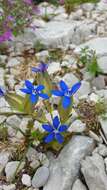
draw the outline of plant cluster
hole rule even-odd
[[[97,56],[95,51],[91,49],[88,48],[90,47],[84,47],[86,48],[82,48],[80,54],[79,59],[78,57],[78,62],[79,66],[85,66],[87,71],[91,73],[94,77],[98,76],[99,73],[100,75],[101,71],[101,70],[98,64],[97,60]]]
[[[23,133],[24,136],[28,138],[32,141],[32,138],[36,138],[34,139],[41,142],[41,143],[45,142],[46,143],[57,142],[61,145],[64,141],[64,137],[69,136],[71,135],[67,132],[69,126],[71,123],[71,116],[73,104],[73,96],[81,86],[81,82],[74,84],[70,89],[67,85],[63,80],[60,81],[58,86],[52,82],[51,78],[48,73],[47,68],[48,70],[48,65],[42,62],[41,63],[38,68],[34,67],[32,68],[32,72],[35,72],[36,74],[33,82],[27,80],[26,79],[24,88],[20,89],[24,96],[18,95],[12,92],[4,91],[3,88],[0,88],[0,95],[1,97],[5,97],[6,101],[10,104],[11,108],[15,110],[8,114],[18,114],[28,116],[33,120],[29,123],[27,135]],[[34,128],[34,124],[35,120],[41,123],[41,127],[45,130],[42,133],[41,130]],[[55,106],[53,102],[53,96],[59,97],[58,98],[58,104]]]
[[[23,32],[26,27],[29,27],[32,21],[32,19],[33,15],[37,14],[39,10],[38,10],[37,6],[35,6],[32,2],[32,0],[1,0],[0,3],[0,41],[1,43],[6,41],[8,40],[12,40],[13,36],[16,36],[22,32]]]
[[[100,0],[62,0],[65,7],[67,13],[70,14],[71,12],[72,11],[73,11],[76,6],[84,3],[96,3]]]

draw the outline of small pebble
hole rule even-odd
[[[32,182],[32,186],[37,188],[41,187],[45,185],[49,177],[49,169],[46,167],[43,166],[38,169],[37,170],[33,177]]]
[[[31,177],[29,175],[25,174],[23,174],[22,178],[22,182],[25,186],[30,187],[31,185]]]

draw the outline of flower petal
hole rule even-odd
[[[53,120],[53,125],[55,129],[57,129],[60,123],[60,121],[58,117],[59,116],[55,116]]]
[[[4,94],[5,94],[1,88],[0,89],[0,96],[4,96]]]
[[[64,141],[64,137],[59,133],[57,133],[56,132],[55,137],[59,144],[62,144]]]
[[[52,90],[52,94],[56,96],[63,96],[65,94],[61,91],[57,90]]]
[[[67,96],[64,96],[62,100],[63,109],[64,107],[65,109],[69,107],[71,103],[71,98]]]
[[[55,137],[55,134],[53,132],[51,133],[45,137],[45,143],[49,143],[53,141]]]
[[[60,125],[59,129],[58,130],[59,132],[63,132],[67,130],[68,128],[68,126],[66,125]]]
[[[39,66],[39,67],[41,71],[41,72],[45,72],[47,70],[48,66],[48,65],[43,62],[41,62]]]
[[[41,91],[45,88],[44,85],[39,85],[36,87],[36,91]]]
[[[39,93],[38,95],[42,98],[45,99],[49,99],[49,96],[47,94],[43,93]]]
[[[32,72],[40,72],[40,69],[35,67],[32,67]]]
[[[51,125],[47,124],[44,124],[42,125],[43,129],[44,129],[48,132],[52,132],[54,130]]]
[[[28,89],[34,89],[34,87],[32,83],[28,80],[25,80],[25,84]]]
[[[32,104],[33,102],[33,104],[37,102],[38,98],[38,96],[33,94],[31,94],[30,98]]]
[[[67,91],[68,89],[68,87],[65,82],[61,80],[60,83],[60,87],[63,91]]]
[[[74,84],[71,89],[70,94],[73,95],[75,94],[80,87],[81,86],[81,82],[77,82],[79,83]]]
[[[29,89],[25,88],[27,89],[20,89],[23,93],[30,94],[33,92],[31,91],[33,90]]]

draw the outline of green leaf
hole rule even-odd
[[[48,122],[46,118],[46,114],[45,116],[46,113],[43,112],[43,110],[38,111],[40,112],[37,111],[32,113],[33,119],[36,120],[41,123],[47,123]]]
[[[34,106],[31,102],[29,98],[29,95],[26,95],[24,99],[23,104],[25,112],[31,114],[33,112],[33,108]]]
[[[33,138],[34,139],[41,142],[42,141],[43,141],[44,136],[45,138],[45,133],[41,132],[38,128],[37,130],[33,130],[31,133],[31,134]]]
[[[45,100],[44,103],[45,108],[47,111],[47,113],[48,111],[51,115],[53,111],[53,108],[51,104],[48,100]]]
[[[14,93],[10,93],[6,94],[5,98],[9,105],[14,109],[20,112],[24,112],[24,105],[23,107],[24,98],[22,96],[18,95],[17,95]]]
[[[57,152],[61,150],[63,148],[63,144],[59,144],[58,142],[54,140],[54,141],[49,144],[46,145],[48,149],[50,148],[55,151]]]

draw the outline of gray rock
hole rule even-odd
[[[104,0],[106,1],[102,0],[98,3],[97,10],[101,12],[107,11],[107,5],[106,0]]]
[[[39,14],[42,16],[44,16],[46,13],[47,10],[47,15],[48,15],[50,19],[51,17],[55,12],[55,6],[52,5],[46,2],[41,3],[38,7],[40,10],[41,10]]]
[[[104,162],[102,157],[100,155],[96,154],[92,155],[94,156],[85,157],[87,158],[83,161],[82,162],[82,166],[81,170],[83,174],[89,189],[90,190],[107,190],[107,176],[105,172]]]
[[[87,40],[90,36],[95,35],[97,32],[97,26],[96,22],[92,22],[88,21],[89,22],[84,21],[86,22],[83,21],[80,26],[79,26],[75,29],[75,33],[73,34],[72,43],[76,44],[77,45],[81,44],[82,43]]]
[[[93,93],[90,94],[89,99],[89,100],[95,102],[96,104],[99,100],[100,99],[98,95],[93,92]]]
[[[83,3],[85,4],[81,5],[81,8],[85,11],[92,11],[94,9],[95,5],[92,3]]]
[[[89,73],[85,67],[83,70],[82,68],[83,79],[87,81],[92,81],[94,77],[90,72]]]
[[[25,32],[22,34],[17,36],[14,40],[14,41],[11,42],[11,45],[13,49],[14,47],[13,52],[14,54],[14,50],[15,48],[15,53],[20,55],[20,53],[21,53],[25,50],[27,49],[25,48],[29,49],[34,46],[37,41],[37,39],[34,32],[30,29],[25,29]],[[17,60],[16,62],[16,66],[18,64]]]
[[[11,112],[11,109],[9,105],[3,96],[2,98],[1,96],[0,101],[0,112],[4,113],[7,112]]]
[[[92,85],[95,87],[97,87],[95,88],[99,90],[106,87],[105,86],[104,76],[99,75],[99,76],[93,79],[92,81]]]
[[[89,82],[85,81],[81,81],[81,87],[80,88],[75,95],[75,97],[80,98],[88,98],[86,97],[90,94],[91,90],[91,87]]]
[[[16,136],[18,132],[16,128],[19,128],[21,121],[21,119],[16,115],[11,115],[13,116],[9,116],[6,121],[6,125],[8,132],[9,137],[16,137]],[[12,138],[11,140],[13,140]]]
[[[104,72],[102,73],[107,74],[107,54],[104,56],[102,56],[98,58],[98,64],[101,70],[101,72]]]
[[[12,184],[8,185],[3,185],[3,190],[16,190],[16,188],[15,184]]]
[[[26,156],[29,162],[30,162],[37,158],[37,155],[38,153],[34,148],[30,147],[29,148],[27,152]]]
[[[20,123],[21,123],[21,119],[16,115],[11,115],[13,116],[8,117],[6,121],[6,124],[11,126],[12,128],[12,126],[15,127],[19,127]]]
[[[18,172],[23,169],[23,168],[25,164],[25,162],[22,162],[20,165],[20,161],[10,161],[12,162],[8,162],[5,168],[6,177],[7,181],[11,182],[14,178],[15,176],[15,172],[17,171]]]
[[[27,174],[23,174],[22,176],[22,180],[21,178],[23,184],[28,187],[32,186],[31,185],[31,177]]]
[[[2,68],[0,68],[0,85],[1,87],[5,87],[5,83],[4,79],[5,75],[5,70]]]
[[[10,157],[10,153],[6,151],[1,151],[0,154],[0,175],[8,162]]]
[[[49,161],[47,157],[44,153],[38,153],[34,148],[30,147],[28,150],[27,154],[26,155],[27,158],[30,163],[30,167],[34,169],[38,168],[41,164],[42,165],[48,167],[49,165]]]
[[[21,64],[21,60],[19,59],[13,58],[11,58],[8,60],[7,67],[14,67]]]
[[[7,118],[5,115],[0,115],[0,124],[2,124]]]
[[[107,139],[107,119],[104,119],[100,117],[99,120],[101,124],[101,127]]]
[[[79,81],[77,77],[73,74],[71,73],[67,73],[67,75],[66,73],[62,79],[63,80],[66,82],[69,87],[71,87],[76,83]]]
[[[0,55],[0,63],[1,67],[3,65],[5,65],[7,58],[7,56],[5,55]]]
[[[107,37],[103,37],[101,38],[100,37],[92,39],[87,42],[82,44],[75,49],[75,53],[80,53],[81,49],[81,48],[85,48],[87,46],[91,49],[95,50],[97,55],[97,56],[101,57],[102,56],[107,55],[107,47],[106,49],[107,45]]]
[[[87,190],[86,186],[82,183],[80,179],[77,179],[74,183],[72,189],[73,190]]]
[[[97,95],[102,99],[106,101],[107,101],[107,89],[102,89],[97,91],[96,90]]]
[[[41,51],[37,53],[36,54],[37,59],[41,61],[45,62],[46,60],[49,56],[49,52],[46,50],[42,51]]]
[[[46,24],[44,28],[42,28],[36,29],[36,33],[35,34],[38,40],[39,40],[45,45],[49,47],[50,46],[54,48],[61,46],[65,47],[67,45],[72,41],[72,37],[74,32],[75,27],[81,23],[75,22],[72,21],[72,23],[65,20],[60,22],[56,21],[51,21]]]
[[[106,172],[107,174],[107,158],[104,159]]]
[[[75,20],[81,20],[81,18],[83,15],[83,10],[81,9],[77,9],[77,11],[71,13],[70,18],[70,19]]]
[[[32,186],[37,188],[41,187],[45,185],[49,177],[49,169],[46,167],[43,166],[39,168],[34,175],[32,181]]]
[[[49,64],[48,71],[49,74],[53,74],[59,71],[61,71],[61,67],[59,62],[53,62]]]
[[[49,161],[47,157],[44,153],[38,153],[38,159],[41,164],[46,167],[49,167]]]
[[[80,132],[80,133],[84,131],[85,131],[86,127],[86,126],[87,125],[80,120],[78,119],[74,121],[68,129],[68,131],[73,132],[78,132],[76,133]]]
[[[99,146],[92,152],[94,153],[92,154],[97,153],[102,156],[105,157],[107,157],[107,146],[106,146],[103,144],[99,144]]]
[[[43,190],[71,190],[71,188],[75,180],[79,173],[80,165],[80,161],[88,154],[93,151],[94,145],[95,145],[93,140],[91,138],[83,136],[74,136],[68,144],[64,147],[59,156],[57,159],[51,161],[50,170],[50,176],[48,181]]]

